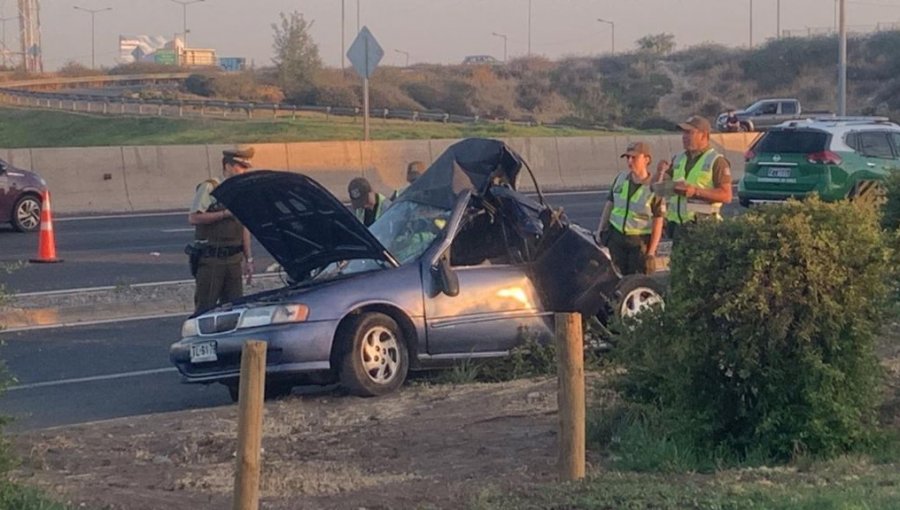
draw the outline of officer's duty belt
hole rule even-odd
[[[200,251],[200,257],[219,258],[225,258],[230,257],[243,251],[243,246],[227,246],[221,247],[205,246]]]

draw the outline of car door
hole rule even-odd
[[[893,149],[894,157],[891,163],[891,170],[896,171],[900,170],[900,132],[891,132],[889,133]]]
[[[10,188],[11,183],[7,172],[8,164],[4,161],[0,159],[0,222],[5,222],[10,221],[14,198],[12,191]]]
[[[456,266],[451,261],[451,269],[458,279],[458,295],[450,296],[442,291],[433,274],[442,257],[449,257],[455,243],[465,242],[474,238],[460,233],[468,227],[461,219],[456,226],[451,220],[446,241],[439,246],[423,266],[423,283],[428,353],[432,356],[448,356],[472,354],[489,355],[508,351],[530,333],[543,334],[547,327],[546,316],[526,263],[499,263],[486,260],[476,264],[472,259]]]

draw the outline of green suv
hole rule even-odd
[[[872,199],[884,191],[880,183],[890,171],[900,170],[900,126],[885,120],[871,119],[828,119],[793,121],[781,124],[762,135],[745,154],[746,164],[745,173],[739,184],[738,195],[741,205],[748,206],[752,203],[784,200],[793,197],[800,198],[816,193],[825,200],[831,201],[845,198]]]

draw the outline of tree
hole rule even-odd
[[[304,19],[301,13],[295,11],[288,14],[280,13],[280,23],[273,23],[272,27],[275,32],[273,46],[275,53],[273,61],[277,69],[278,82],[288,99],[295,102],[302,101],[314,88],[315,76],[322,66],[318,48],[312,38],[310,32],[313,22],[309,22]]]
[[[674,35],[666,33],[660,33],[662,34],[648,35],[636,41],[636,45],[640,51],[644,51],[656,54],[661,56],[666,55],[674,50],[676,45]]]

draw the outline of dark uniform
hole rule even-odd
[[[196,275],[196,287],[194,299],[196,313],[208,310],[220,304],[240,298],[243,294],[242,268],[244,227],[232,215],[211,223],[195,225],[195,248],[200,252]],[[213,178],[198,185],[191,210],[192,213],[217,212],[226,209],[210,195],[219,182]],[[241,163],[253,156],[252,149],[243,151],[224,151],[225,157]]]

